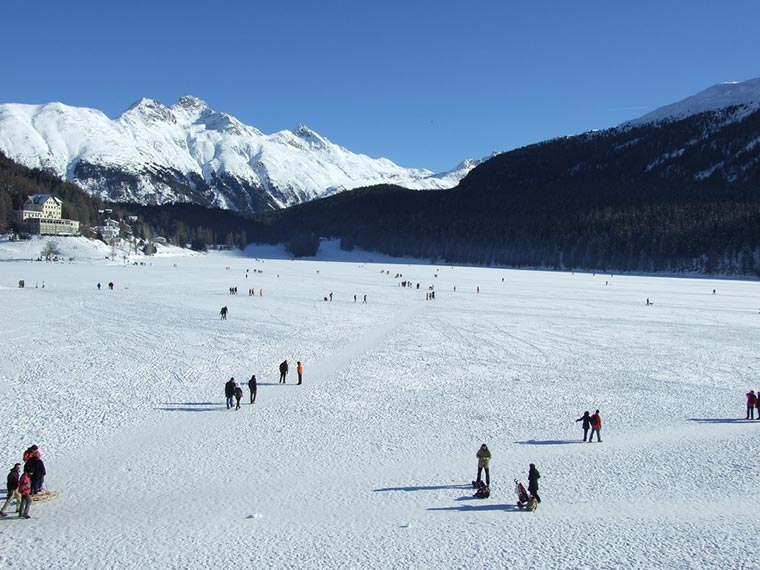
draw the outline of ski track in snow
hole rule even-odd
[[[0,519],[0,565],[7,568],[505,568],[758,568],[747,539],[760,530],[753,499],[760,481],[756,448],[758,425],[743,420],[743,393],[757,388],[758,283],[515,271],[473,268],[256,259],[215,253],[206,256],[154,259],[144,267],[99,261],[62,264],[13,262],[0,265],[3,343],[0,377],[1,444],[8,468],[32,442],[40,445],[48,469],[47,486],[62,491],[58,501],[32,507],[32,520]],[[512,479],[524,480],[531,461],[540,469],[542,505],[533,514],[516,511]],[[253,372],[259,380],[258,401],[235,412],[224,409],[223,384],[231,376],[244,383]],[[469,482],[476,476],[475,451],[483,440],[493,449],[491,499],[474,500]],[[604,418],[603,443],[582,444],[578,416],[599,407]],[[286,385],[278,385],[278,363],[287,357],[291,366]],[[296,386],[295,361],[304,361],[304,385]],[[29,283],[46,281],[46,289],[14,287],[21,277]],[[420,290],[397,287],[404,278],[420,284]],[[428,285],[435,285],[436,301],[424,301]],[[228,321],[218,319],[221,305],[229,306]],[[115,291],[94,288],[114,280]],[[398,280],[379,270],[404,273]],[[265,295],[247,296],[250,286]]]

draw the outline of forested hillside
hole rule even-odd
[[[279,232],[303,230],[342,237],[349,247],[353,244],[395,255],[409,255],[432,258],[451,263],[495,264],[522,267],[579,268],[594,270],[757,275],[760,263],[760,111],[736,120],[742,109],[736,108],[694,116],[680,121],[605,131],[552,140],[499,155],[473,170],[455,190],[432,193],[411,192],[392,187],[365,189],[307,204],[268,215]]]
[[[13,222],[12,211],[20,209],[27,197],[33,194],[51,194],[63,200],[63,217],[79,221],[85,229],[90,226],[96,225],[98,218],[98,210],[103,207],[101,202],[83,191],[78,186],[63,181],[53,175],[38,169],[31,169],[18,164],[8,158],[0,152],[0,232],[5,232],[12,228]]]

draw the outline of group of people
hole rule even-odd
[[[240,410],[240,403],[243,396],[243,389],[238,385],[232,376],[229,381],[225,385],[225,389],[226,405],[227,409],[235,408],[235,410]],[[250,404],[254,404],[256,400],[257,388],[257,380],[255,374],[248,380],[248,385],[250,393]],[[233,398],[235,399],[235,403],[233,405]]]
[[[284,384],[286,383],[286,377],[289,371],[289,365],[287,360],[284,360],[279,366],[280,376],[279,383]],[[298,385],[302,384],[303,370],[303,366],[301,362],[297,360],[297,369],[296,367],[298,378]]]
[[[228,410],[233,408],[238,411],[241,406],[241,400],[244,396],[242,387],[235,380],[232,376],[225,384],[225,390],[226,406]],[[250,394],[250,404],[256,403],[257,389],[257,379],[254,373],[247,383]],[[280,383],[285,383],[285,378],[289,370],[288,361],[286,360],[279,365],[280,373]],[[298,385],[302,384],[303,374],[303,365],[299,360],[297,363]]]
[[[483,443],[476,454],[478,460],[477,477],[472,483],[477,490],[475,496],[482,498],[490,497],[490,474],[489,465],[492,456],[487,444]],[[602,417],[598,408],[592,415],[589,411],[585,411],[582,417],[578,418],[575,422],[582,422],[583,436],[583,442],[591,442],[595,433],[599,442],[601,442]],[[528,490],[531,499],[535,499],[536,503],[541,502],[538,492],[538,481],[540,474],[532,462],[529,466],[528,479]],[[747,395],[747,416],[750,420],[751,409],[758,406],[758,419],[760,419],[760,401],[752,390]],[[482,480],[485,473],[485,481]]]
[[[492,455],[486,443],[483,443],[475,454],[478,460],[477,478],[473,482],[473,486],[477,488],[475,495],[480,498],[486,498],[490,496],[490,471],[489,466]],[[539,488],[538,481],[540,473],[532,462],[529,466],[528,477],[528,490],[530,497],[538,503],[542,502],[537,492]],[[482,478],[483,472],[485,475],[485,484]]]
[[[109,282],[108,285],[109,290],[113,290],[114,288],[114,284],[113,282]],[[100,290],[101,288],[101,284],[99,281],[97,284],[97,289]]]
[[[754,390],[750,390],[746,395],[746,419],[754,419],[754,411],[757,407],[758,415],[757,419],[760,419],[760,398],[756,394]]]
[[[21,463],[16,463],[11,469],[7,477],[7,488],[8,494],[6,500],[0,509],[0,517],[7,517],[6,510],[15,498],[16,504],[16,510],[18,517],[27,519],[31,518],[29,512],[33,496],[41,492],[46,470],[37,445],[32,445],[23,454],[24,467],[22,472]]]
[[[595,433],[596,433],[598,442],[601,442],[602,418],[598,408],[593,415],[590,415],[589,411],[585,411],[582,417],[574,421],[578,422],[582,422],[583,436],[583,442],[591,442]],[[591,434],[588,436],[589,429],[591,429]]]

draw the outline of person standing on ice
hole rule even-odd
[[[297,370],[298,380],[297,384],[300,385],[302,384],[303,366],[302,364],[299,360],[297,363]]]
[[[24,472],[33,473],[35,474],[31,478],[31,494],[34,495],[41,491],[46,471],[44,464],[41,458],[41,453],[39,450],[37,445],[33,445],[25,451],[23,455],[23,459],[25,463],[24,468]]]
[[[754,419],[754,409],[758,403],[758,399],[754,391],[750,390],[746,395],[746,419]],[[760,419],[760,413],[759,416]]]
[[[602,419],[599,410],[596,410],[594,414],[590,418],[591,429],[591,433],[589,437],[588,442],[592,442],[593,436],[596,432],[598,442],[602,442],[601,437]]]
[[[476,482],[477,483],[481,481],[481,474],[484,469],[486,481],[485,479],[486,486],[490,487],[490,475],[489,466],[491,457],[491,453],[486,443],[483,443],[475,455],[478,459],[478,466]]]
[[[235,392],[236,383],[235,382],[234,377],[231,377],[229,381],[225,383],[225,389],[226,405],[227,409],[233,408],[233,399]]]
[[[248,381],[248,385],[250,392],[250,404],[254,404],[256,399],[257,391],[257,383],[256,376],[252,375],[251,379]]]
[[[583,442],[586,442],[589,429],[591,426],[591,420],[589,411],[585,411],[583,416],[575,421],[577,422],[582,421],[583,437]]]
[[[280,374],[280,378],[279,383],[286,383],[286,378],[288,371],[288,364],[287,360],[285,360],[280,364],[279,368]]]
[[[220,311],[220,316],[222,320],[226,320],[227,318],[227,314],[228,310],[227,306],[223,306]]]
[[[235,410],[239,410],[240,408],[240,402],[243,396],[243,391],[241,387],[237,385],[234,389],[234,396],[236,400],[236,405]]]
[[[6,510],[10,505],[11,502],[15,497],[16,501],[16,512],[19,513],[21,505],[21,496],[18,490],[21,471],[21,463],[16,463],[7,476],[7,484],[8,496],[0,511],[0,517],[6,517]]]
[[[31,518],[29,512],[32,500],[31,499],[31,477],[35,474],[32,472],[25,472],[20,476],[18,491],[21,496],[21,502],[18,516],[28,519]]]
[[[528,481],[529,483],[528,490],[532,497],[536,499],[537,503],[541,502],[538,492],[539,487],[538,482],[540,475],[534,464],[531,463],[529,467]]]

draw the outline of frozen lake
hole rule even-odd
[[[760,485],[758,425],[744,420],[744,392],[760,389],[760,285],[756,282],[540,272],[393,263],[371,254],[341,254],[346,261],[291,261],[269,248],[251,248],[246,253],[140,258],[146,265],[126,264],[65,250],[75,263],[0,261],[2,356],[0,360],[0,447],[8,469],[31,443],[39,444],[48,469],[47,486],[62,492],[58,501],[32,507],[32,520],[0,519],[0,563],[7,568],[694,568],[759,567],[751,545],[760,528],[755,498]],[[532,514],[515,510],[514,477],[526,481],[529,462],[541,471],[541,506]],[[245,383],[253,373],[259,380],[257,404],[226,410],[222,387],[230,377]],[[476,474],[475,452],[483,441],[492,449],[490,499],[474,499],[469,484]],[[577,417],[598,408],[604,418],[603,443],[583,444]],[[279,385],[277,366],[285,358],[291,365],[287,385]],[[0,247],[3,259],[23,258],[17,243]],[[295,362],[304,362],[304,385],[295,386]],[[230,309],[226,322],[218,317],[223,304]],[[401,288],[403,279],[421,287]],[[432,285],[437,299],[425,300]]]

